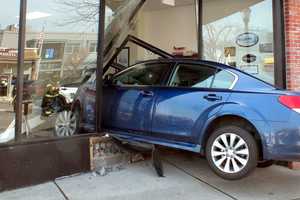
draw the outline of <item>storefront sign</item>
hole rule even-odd
[[[16,49],[8,49],[0,48],[0,56],[3,57],[17,57],[17,53],[18,54]]]
[[[0,48],[0,58],[13,59],[15,59],[16,60],[18,55],[18,51],[17,49],[9,48]],[[38,52],[37,54],[37,49],[33,48],[29,49],[30,48],[26,49],[25,50],[24,54],[25,52],[24,59],[27,60],[35,60],[39,59]]]
[[[264,44],[260,44],[259,47],[259,51],[262,53],[273,53],[273,43],[262,43]]]
[[[253,33],[245,32],[247,33],[240,34],[237,38],[236,43],[241,47],[251,47],[257,44],[259,40],[259,38],[257,34]]]
[[[242,59],[244,62],[249,63],[255,62],[257,60],[257,56],[256,56],[252,54],[247,54],[243,56]]]

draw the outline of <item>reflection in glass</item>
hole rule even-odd
[[[70,136],[75,134],[74,130],[79,130],[79,124],[77,116],[81,113],[75,113],[71,108],[78,89],[84,83],[91,78],[94,73],[97,66],[97,59],[98,17],[99,1],[91,0],[43,0],[42,4],[40,0],[28,0],[27,18],[26,47],[27,51],[31,51],[30,55],[32,60],[28,65],[24,73],[30,92],[24,104],[28,109],[24,114],[24,139],[30,139],[50,137],[56,136],[61,137]],[[114,52],[127,36],[132,24],[131,17],[137,6],[142,0],[108,0],[107,3],[105,25],[106,29],[105,36],[106,62],[110,59]]]
[[[272,4],[272,0],[258,0],[252,1],[248,0],[244,1],[228,0],[219,1],[217,0],[210,0],[203,3],[204,8],[203,21],[203,55],[205,59],[211,60],[231,65],[271,83],[274,83],[274,64],[273,41],[273,25]]]
[[[27,19],[26,48],[31,49],[35,52],[34,56],[36,59],[33,65],[27,70],[29,75],[25,78],[31,82],[30,86],[32,89],[27,103],[30,108],[24,115],[25,120],[24,125],[29,125],[24,130],[27,139],[57,136],[69,136],[68,132],[62,135],[55,132],[55,124],[59,113],[70,110],[73,100],[78,88],[95,71],[97,54],[96,53],[98,18],[98,2],[90,0],[86,1],[78,0],[44,0],[42,4],[40,0],[28,0]]]
[[[4,5],[0,7],[0,144],[2,144],[13,140],[15,136],[14,129],[15,124],[14,120],[15,116],[14,110],[15,86],[16,82],[17,66],[18,44],[18,23],[19,5],[20,1],[18,0],[5,1],[5,7]],[[30,49],[25,49],[25,69],[29,69],[32,64],[35,60],[34,56],[30,56],[35,52]]]

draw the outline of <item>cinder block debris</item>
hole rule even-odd
[[[119,171],[125,168],[128,164],[145,160],[144,155],[138,152],[132,151],[131,152],[128,148],[124,148],[120,142],[116,142],[113,138],[105,136],[103,137],[94,137],[90,138],[90,163],[91,171],[94,171],[97,175],[104,176],[111,172]]]

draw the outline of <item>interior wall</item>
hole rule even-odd
[[[174,46],[179,47],[185,47],[189,50],[197,51],[197,30],[195,9],[195,5],[184,6],[172,7],[167,9],[151,10],[144,10],[139,14],[136,30],[136,35],[140,38],[170,53],[172,53]]]

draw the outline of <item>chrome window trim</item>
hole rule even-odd
[[[232,90],[235,86],[239,79],[238,75],[237,75],[233,72],[227,69],[223,69],[233,75],[235,79],[234,80],[230,87],[228,89]]]

